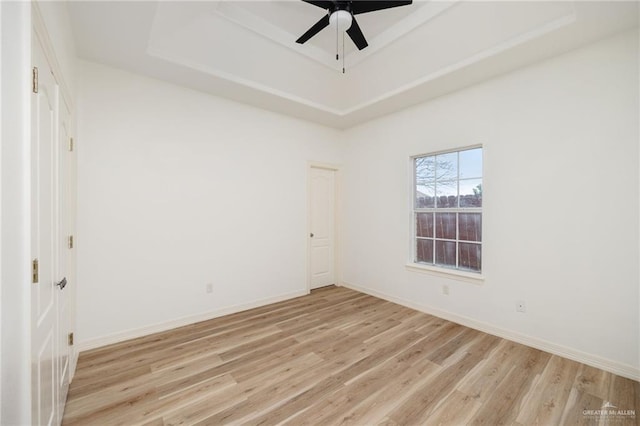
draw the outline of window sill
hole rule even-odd
[[[407,270],[414,272],[426,273],[432,275],[468,282],[479,285],[484,282],[484,275],[456,270],[450,270],[443,268],[433,266],[414,263],[407,263],[405,266]]]

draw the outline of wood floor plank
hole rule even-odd
[[[460,348],[469,343],[469,341],[481,335],[483,333],[467,328],[463,328],[463,330],[453,338],[430,353],[427,357],[434,363],[441,365],[451,356],[455,354]]]
[[[470,420],[481,406],[481,402],[477,399],[454,389],[441,403],[437,405],[432,415],[427,418],[425,422],[425,426],[438,425],[461,425],[468,424]]]
[[[151,371],[148,366],[143,366],[139,367],[116,370],[108,376],[98,374],[94,376],[88,375],[83,379],[76,379],[74,376],[73,385],[69,388],[68,400],[72,401],[85,396],[93,394],[103,388],[130,380],[139,377],[147,377]]]
[[[521,424],[533,424],[538,425],[559,424],[565,406],[570,394],[574,380],[576,376],[579,365],[569,360],[556,356],[552,356],[540,377],[540,381],[539,385],[532,389],[529,397],[524,400],[523,407],[515,421]],[[536,407],[536,410],[527,410],[527,407]]]
[[[529,347],[526,352],[526,356],[516,361],[516,368],[511,369],[486,403],[484,403],[479,411],[473,418],[470,424],[490,424],[497,425],[510,424],[515,422],[520,409],[522,409],[520,404],[531,389],[531,384],[542,371],[551,357],[550,354]],[[537,406],[537,411],[541,408]]]
[[[81,353],[62,422],[66,425],[275,425],[424,425],[498,424],[531,425],[574,424],[597,425],[613,424],[612,419],[588,415],[592,411],[611,405],[640,413],[640,383],[509,341],[346,288],[332,287],[313,290],[309,295]],[[637,425],[638,417],[615,418],[616,426]]]
[[[488,354],[487,358],[478,363],[476,367],[464,378],[460,382],[457,387],[458,390],[482,402],[487,401],[504,378],[515,366],[515,361],[526,348],[523,346],[514,342],[503,340],[496,346],[492,354]]]
[[[595,416],[585,415],[585,411],[590,410],[600,410],[604,402],[602,399],[573,387],[561,418],[560,424],[565,425],[598,425],[600,419]]]

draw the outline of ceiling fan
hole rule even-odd
[[[337,24],[337,28],[339,28],[346,32],[359,50],[366,48],[368,44],[355,18],[355,15],[391,8],[412,4],[412,0],[391,0],[389,1],[381,0],[304,0],[303,1],[326,10],[327,14],[322,18],[300,37],[296,42],[302,44],[309,40],[323,29],[331,24]]]

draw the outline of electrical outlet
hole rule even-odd
[[[442,294],[445,295],[449,295],[449,286],[447,285],[443,285],[442,288]]]
[[[526,308],[525,301],[517,301],[516,304],[516,311],[519,312],[524,313],[526,312]]]
[[[207,283],[206,286],[206,293],[212,293],[213,291],[213,284],[211,283]]]

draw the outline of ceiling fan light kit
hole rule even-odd
[[[326,10],[326,14],[299,38],[296,43],[303,44],[329,25],[336,25],[336,45],[340,32],[346,32],[359,50],[366,48],[369,45],[356,20],[355,15],[412,4],[412,0],[330,0],[301,0],[305,2]],[[343,72],[344,74],[344,40],[343,42]],[[339,59],[337,52],[336,59]]]
[[[343,10],[337,10],[332,13],[329,17],[330,25],[335,26],[337,23],[337,29],[340,31],[345,31],[349,29],[352,25],[353,17],[349,11]]]

